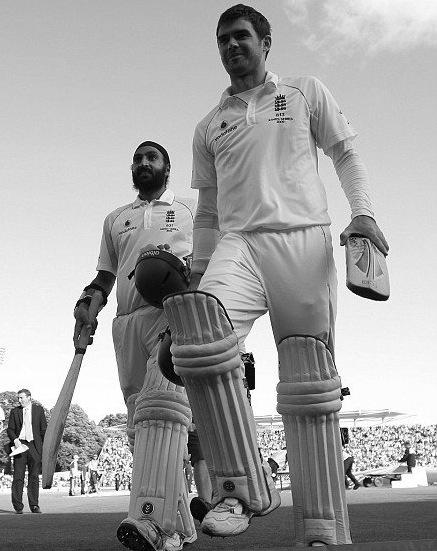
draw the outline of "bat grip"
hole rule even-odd
[[[91,336],[92,328],[88,328],[84,327],[80,335],[78,343],[76,347],[75,348],[75,354],[85,354],[87,346],[88,346],[90,337]]]
[[[75,354],[85,354],[87,346],[88,346],[92,332],[92,327],[84,327],[81,332],[77,346],[75,348]],[[89,307],[89,312],[92,316],[96,317],[99,311],[99,308],[101,305],[102,300],[101,293],[94,293],[91,300]]]

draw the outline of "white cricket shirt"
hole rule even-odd
[[[104,221],[103,232],[97,270],[104,270],[113,273],[117,278],[117,315],[122,315],[130,313],[146,304],[144,300],[135,288],[134,278],[128,279],[128,275],[133,271],[141,248],[149,244],[170,244],[171,252],[181,259],[192,252],[192,241],[193,215],[195,207],[195,199],[175,197],[172,191],[168,189],[159,198],[150,202],[137,198],[133,203],[120,207],[109,214]]]
[[[325,86],[312,76],[281,78],[269,71],[264,83],[256,88],[231,96],[229,88],[223,94],[219,104],[196,127],[193,143],[193,165],[192,188],[217,187],[217,202],[220,232],[264,230],[278,230],[309,226],[330,224],[325,190],[318,173],[317,147],[325,151],[342,140],[354,138],[356,133]]]

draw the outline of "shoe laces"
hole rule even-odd
[[[176,532],[171,536],[166,536],[164,542],[164,550],[166,551],[170,551],[177,550],[181,549],[183,542],[183,537],[180,533]]]
[[[228,512],[237,514],[241,514],[242,510],[242,505],[241,504],[238,499],[234,498],[225,498],[224,500],[217,505],[214,509],[217,512]],[[235,511],[236,507],[240,507],[241,509],[240,511]]]
[[[162,542],[164,538],[164,534],[160,527],[152,520],[147,520],[147,531],[150,537],[153,538],[153,542],[156,543],[160,543]]]

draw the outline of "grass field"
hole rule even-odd
[[[85,550],[100,551],[124,550],[115,535],[118,524],[126,515],[129,499],[127,493],[106,492],[96,495],[70,497],[64,492],[54,493],[42,490],[40,502],[43,515],[31,514],[26,506],[24,515],[14,515],[8,493],[0,494],[0,549],[7,551],[58,551],[80,551]],[[353,541],[358,544],[344,547],[352,551],[437,551],[437,485],[413,489],[370,488],[347,492]],[[291,499],[290,492],[282,492],[282,506],[268,516],[255,518],[247,531],[238,537],[222,539],[212,539],[198,531],[198,541],[184,549],[191,551],[214,551],[219,550],[238,551],[255,550],[259,551],[291,549],[293,540]],[[399,543],[383,543],[379,545],[370,542],[395,542]],[[340,550],[343,546],[325,548]]]

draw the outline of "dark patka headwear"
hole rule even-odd
[[[157,143],[152,141],[145,141],[138,145],[138,146],[135,151],[136,151],[140,148],[146,146],[150,146],[155,148],[161,152],[167,164],[170,166],[170,161],[168,153],[164,147]]]

